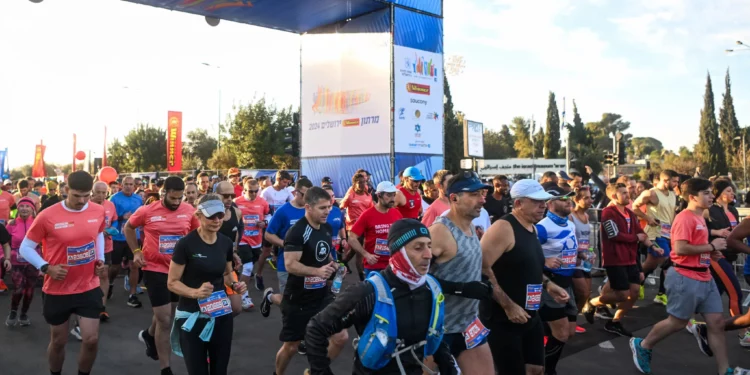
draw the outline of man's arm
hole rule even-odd
[[[302,255],[302,251],[290,251],[288,245],[284,251],[284,263],[288,273],[299,276],[320,276],[320,269],[303,265],[300,261]]]
[[[284,242],[275,234],[269,233],[271,232],[266,231],[264,234],[264,238],[273,245],[278,247],[282,247],[284,246]]]
[[[683,256],[700,254],[713,251],[714,249],[711,244],[695,245],[689,244],[687,240],[675,240],[674,243],[674,250],[678,254]]]
[[[614,242],[633,243],[638,242],[638,238],[636,234],[627,233],[621,230],[618,225],[616,219],[613,209],[605,209],[602,213],[602,231],[607,238]],[[638,225],[638,223],[631,223],[631,225]]]
[[[402,206],[406,205],[407,201],[406,197],[405,196],[401,190],[397,190],[395,198],[395,206],[399,207]]]
[[[136,228],[132,226],[130,221],[127,221],[123,229],[123,233],[129,248],[132,249],[138,249],[139,247],[138,240],[137,242]]]
[[[651,217],[645,212],[640,209],[642,206],[646,206],[649,204],[653,205],[658,204],[658,197],[650,190],[645,190],[633,203],[633,211],[636,216],[641,219],[648,222],[651,226],[656,225],[653,217]]]
[[[432,241],[432,249],[433,259],[438,263],[445,261],[443,258],[447,250],[449,244],[456,244],[455,240],[446,226],[441,224],[431,225],[429,229]]]
[[[504,308],[514,303],[501,288],[491,267],[505,252],[512,248],[515,242],[512,228],[509,222],[502,220],[498,220],[487,231],[480,242],[482,251],[482,273],[488,277],[492,286],[493,294],[493,299]]]
[[[732,250],[745,253],[750,255],[750,246],[746,245],[743,240],[749,236],[750,236],[750,219],[746,220],[742,220],[736,228],[732,231],[727,239],[728,247]]]

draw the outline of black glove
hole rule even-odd
[[[466,283],[463,283],[462,287],[458,291],[457,289],[456,295],[466,298],[476,299],[481,300],[488,300],[492,299],[492,287],[491,283],[487,280],[480,281],[474,281]]]

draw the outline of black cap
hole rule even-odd
[[[369,171],[365,170],[363,170],[363,174],[364,172],[367,176],[371,176],[372,175]]]
[[[333,183],[331,178],[326,176],[322,179],[321,183],[326,183],[331,184]]]
[[[557,175],[560,179],[568,181],[573,179],[564,171],[559,171],[557,174]]]
[[[573,196],[575,193],[571,191],[567,191],[564,189],[556,185],[552,185],[552,186],[545,187],[545,191],[554,197],[550,200],[553,200],[557,198]]]
[[[419,221],[414,219],[400,219],[391,225],[388,234],[388,239],[387,239],[389,248],[392,254],[398,251],[408,243],[417,238],[422,237],[431,238],[429,231],[426,226]]]

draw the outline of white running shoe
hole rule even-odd
[[[746,332],[743,337],[739,340],[739,344],[743,347],[750,347],[750,332]]]
[[[242,306],[243,310],[248,310],[254,308],[254,304],[251,298],[250,297],[246,297],[242,299]]]

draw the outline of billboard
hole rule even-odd
[[[397,45],[394,49],[394,83],[395,123],[394,140],[396,153],[443,154],[443,121],[444,99],[443,56],[439,54]]]
[[[302,106],[301,127],[301,157],[341,156],[391,153],[390,132],[390,73],[390,33],[339,33],[335,34],[306,34],[302,36],[301,99]]]
[[[483,129],[483,123],[473,121],[465,120],[464,123],[464,157],[484,158]]]
[[[529,175],[535,172],[538,174],[548,171],[558,172],[566,168],[566,159],[527,159],[514,158],[512,159],[477,160],[477,167],[479,175],[483,176],[506,175]]]
[[[168,124],[166,137],[167,139],[167,170],[171,172],[178,172],[182,170],[182,137],[181,133],[182,129],[182,113],[175,111],[168,111]]]

